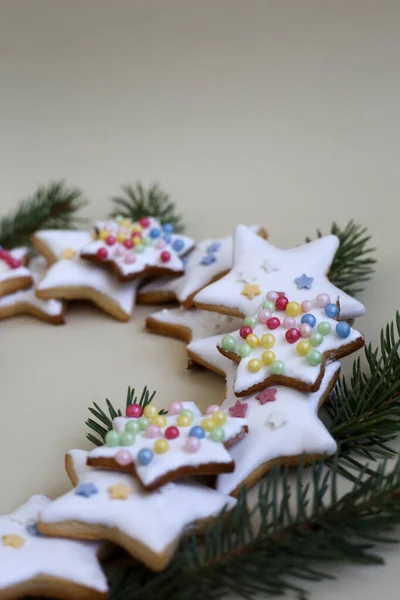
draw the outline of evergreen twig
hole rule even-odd
[[[339,238],[340,244],[332,263],[328,274],[328,278],[332,283],[345,292],[353,296],[363,291],[363,287],[359,285],[370,280],[374,271],[374,266],[377,260],[372,256],[376,249],[369,246],[371,236],[367,234],[367,229],[355,223],[351,220],[344,228],[340,228],[335,222],[332,224],[330,233],[335,235]],[[319,230],[317,230],[317,237],[319,238],[325,235]],[[312,239],[307,237],[305,241],[310,242]]]
[[[159,220],[162,224],[171,223],[174,227],[174,232],[178,233],[184,231],[184,224],[181,215],[176,212],[176,206],[167,193],[161,189],[158,184],[153,184],[146,190],[141,183],[137,182],[135,186],[129,185],[122,186],[123,195],[113,197],[112,201],[115,207],[110,216],[113,218],[117,216],[122,216],[131,219],[135,221],[144,216],[151,216]]]
[[[84,220],[79,218],[75,214],[87,203],[79,189],[67,186],[62,180],[38,188],[32,196],[22,201],[14,212],[0,219],[0,244],[9,249],[18,246],[30,245],[30,238],[38,229],[73,229]]]

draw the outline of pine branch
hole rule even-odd
[[[104,410],[94,401],[93,406],[88,408],[89,412],[94,416],[96,420],[90,418],[86,420],[85,425],[99,436],[95,436],[91,433],[86,434],[87,439],[97,446],[102,446],[105,442],[105,437],[107,432],[113,428],[112,420],[119,416],[123,416],[122,410],[115,408],[108,398],[106,401],[106,410]],[[143,409],[152,402],[155,396],[156,392],[150,392],[146,385],[143,389],[140,397],[136,394],[135,389],[129,386],[125,404],[125,409],[130,405],[134,403],[139,404]],[[166,410],[160,410],[159,414],[166,414]]]
[[[185,228],[182,220],[182,216],[176,212],[176,205],[170,198],[168,194],[161,189],[158,184],[152,184],[147,191],[138,181],[135,186],[129,185],[122,186],[123,195],[113,197],[112,201],[115,207],[110,216],[114,218],[118,216],[129,218],[135,221],[144,216],[151,216],[158,219],[162,224],[171,223],[174,227],[174,233],[183,232]]]
[[[248,599],[258,594],[279,595],[295,591],[304,598],[308,592],[304,583],[334,578],[325,570],[328,564],[340,562],[366,564],[382,564],[383,560],[375,551],[376,543],[395,543],[393,528],[400,523],[400,458],[390,472],[386,463],[381,464],[378,470],[370,475],[361,472],[349,492],[340,498],[337,492],[338,471],[336,459],[331,470],[324,463],[314,464],[306,472],[301,464],[297,470],[294,485],[289,481],[288,468],[277,468],[271,471],[260,487],[258,501],[254,509],[249,508],[247,492],[243,489],[236,508],[228,515],[221,512],[214,526],[207,529],[204,541],[194,535],[183,541],[175,560],[165,572],[152,575],[140,566],[125,570],[112,587],[111,600],[149,600],[153,598],[173,600],[216,600],[233,594]],[[290,496],[294,487],[295,507]]]
[[[339,238],[340,244],[330,268],[328,276],[330,281],[345,292],[353,296],[363,291],[364,288],[360,285],[370,280],[374,271],[374,266],[377,260],[372,256],[376,249],[369,247],[371,236],[367,235],[367,229],[361,226],[356,224],[351,220],[342,230],[336,223],[332,224],[330,233],[335,235]],[[317,237],[319,238],[325,235],[319,230],[317,230]],[[307,243],[311,241],[311,238],[306,238]]]
[[[50,185],[40,187],[32,196],[22,201],[14,213],[2,218],[0,222],[0,244],[7,248],[29,245],[31,236],[39,229],[73,229],[84,220],[76,217],[76,212],[86,205],[87,201],[82,197],[82,193],[79,189],[66,187],[65,183],[61,181],[48,184]]]

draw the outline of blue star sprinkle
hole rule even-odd
[[[38,529],[37,523],[35,522],[36,523],[31,523],[26,526],[26,532],[30,535],[36,537],[40,537],[41,535]]]
[[[207,253],[214,253],[221,249],[221,243],[216,242],[212,244],[207,248]]]
[[[313,277],[309,277],[305,274],[304,273],[299,277],[295,278],[295,281],[298,287],[298,289],[311,289],[314,278]]]
[[[94,495],[98,494],[98,489],[95,484],[94,484],[90,482],[86,483],[83,483],[78,486],[75,491],[75,495],[81,496],[85,498],[88,498]]]
[[[204,266],[207,266],[211,264],[216,261],[216,257],[212,254],[211,254],[204,256],[201,261],[200,264]]]

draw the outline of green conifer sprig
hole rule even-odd
[[[87,203],[80,190],[74,187],[67,187],[63,180],[39,187],[32,196],[22,201],[14,212],[0,219],[0,244],[4,247],[10,249],[19,246],[30,246],[30,238],[39,229],[73,229],[84,220],[75,215]]]
[[[182,216],[176,212],[176,206],[167,193],[157,184],[153,184],[147,189],[138,181],[134,186],[130,185],[126,185],[122,187],[123,195],[113,197],[112,201],[115,207],[110,216],[114,218],[118,216],[129,218],[135,221],[144,216],[151,216],[159,220],[162,224],[171,223],[174,227],[174,232],[179,233],[185,230]]]

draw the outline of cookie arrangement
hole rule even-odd
[[[238,225],[233,236],[195,243],[192,239],[174,232],[172,225],[147,216],[136,221],[123,217],[96,222],[91,231],[40,230],[31,238],[38,255],[28,265],[27,250],[0,250],[0,319],[26,312],[51,323],[64,323],[69,300],[88,300],[119,321],[130,320],[136,299],[141,304],[179,303],[178,307],[159,309],[146,319],[147,331],[184,340],[190,365],[197,364],[226,378],[226,392],[220,406],[211,404],[203,414],[193,401],[173,401],[165,412],[150,402],[129,403],[124,414],[116,415],[101,444],[90,451],[72,450],[66,455],[66,467],[73,489],[52,501],[43,496],[33,496],[24,507],[0,519],[0,565],[7,565],[5,574],[0,566],[0,598],[17,598],[29,593],[62,598],[106,598],[109,591],[99,560],[111,541],[154,572],[164,570],[171,561],[182,537],[194,532],[201,534],[223,511],[234,509],[241,488],[254,486],[274,465],[295,465],[335,454],[337,444],[318,416],[318,411],[338,380],[341,358],[364,346],[364,336],[348,323],[364,313],[363,305],[331,283],[327,275],[339,243],[333,234],[290,250],[281,250],[269,244],[264,227]]]

